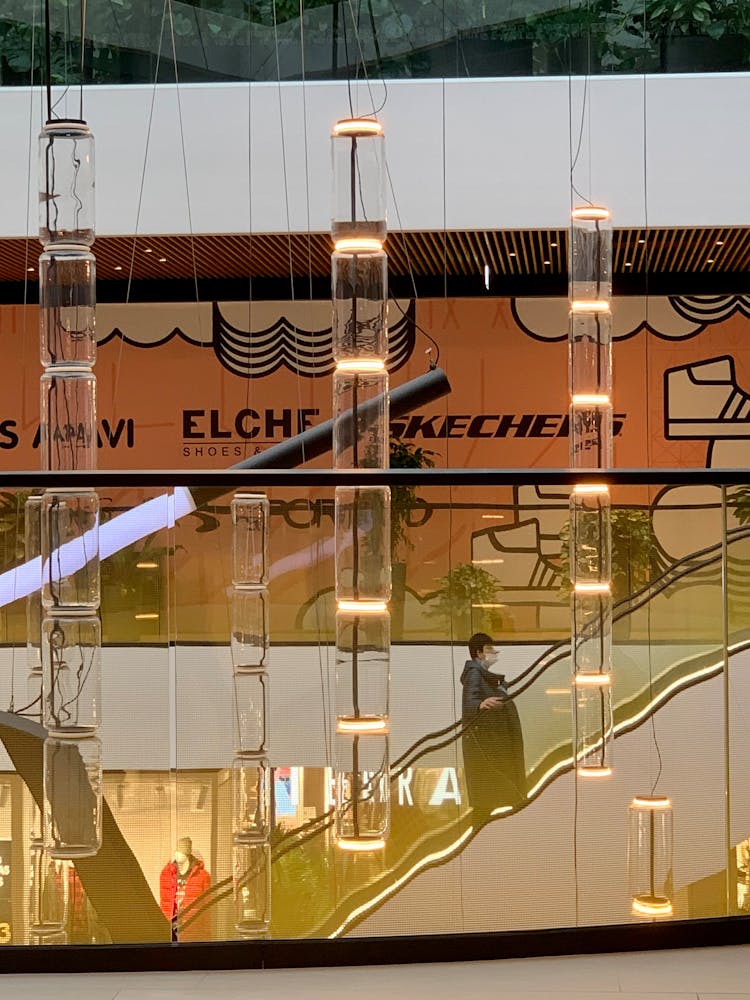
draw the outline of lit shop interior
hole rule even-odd
[[[0,110],[7,125],[0,232],[0,336],[5,346],[0,434],[0,966],[4,949],[121,945],[227,943],[253,957],[278,941],[368,939],[371,961],[397,937],[577,931],[577,952],[596,928],[647,947],[673,922],[711,923],[716,941],[750,911],[750,486],[750,204],[747,193],[750,22],[743,2],[682,3],[311,0],[181,2],[27,0],[0,16]]]

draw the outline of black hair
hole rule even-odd
[[[484,647],[493,645],[493,641],[490,636],[482,632],[473,634],[469,641],[468,646],[471,658],[477,658],[477,655],[482,651]]]

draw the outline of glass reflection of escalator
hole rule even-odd
[[[445,862],[460,852],[487,822],[510,817],[540,795],[554,779],[572,768],[569,643],[560,643],[548,649],[510,682],[512,698],[520,716],[525,745],[528,797],[522,801],[498,781],[493,797],[483,800],[478,810],[470,805],[466,777],[467,760],[462,759],[462,742],[468,728],[459,722],[421,738],[391,765],[391,830],[384,850],[352,856],[333,848],[332,817],[330,812],[276,838],[273,848],[273,918],[271,932],[274,938],[331,937],[347,932],[423,870]],[[674,563],[657,579],[615,606],[615,619],[636,619],[642,613],[650,616],[644,640],[615,645],[615,732],[618,737],[639,726],[675,695],[722,672],[725,652],[720,635],[659,644],[648,641],[660,601],[669,601],[673,620],[676,605],[685,600],[687,609],[698,599],[722,600],[722,544],[717,544]],[[750,529],[738,528],[728,533],[728,570],[738,604],[747,611],[748,597],[742,560],[731,558],[734,544],[750,539]],[[750,630],[730,632],[729,655],[750,647]]]

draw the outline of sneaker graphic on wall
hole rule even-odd
[[[750,395],[736,385],[734,359],[727,355],[666,370],[664,374],[665,386],[665,437],[669,439],[727,439],[750,438]]]

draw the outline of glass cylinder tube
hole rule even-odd
[[[39,142],[39,240],[44,245],[55,243],[70,243],[91,245],[95,238],[95,213],[94,192],[95,188],[94,139],[92,131],[84,121],[50,121],[42,127]]]
[[[39,259],[40,356],[42,365],[77,365],[92,367],[96,359],[95,311],[96,301],[96,264],[94,254],[80,246],[61,244],[48,247]]]
[[[233,676],[234,697],[233,701],[234,719],[234,749],[237,754],[259,754],[267,751],[269,743],[268,736],[269,678],[264,671],[236,671]]]
[[[31,848],[29,896],[29,931],[42,939],[64,931],[67,919],[69,892],[69,871],[67,863],[53,860],[41,845]]]
[[[571,598],[571,616],[573,655],[573,671],[575,676],[582,675],[610,675],[612,668],[612,605],[611,592],[608,584],[590,585],[579,583],[574,588]]]
[[[58,617],[44,619],[42,627],[43,681],[43,723],[51,734],[62,737],[83,737],[95,732],[101,722],[101,625],[97,616]]]
[[[332,134],[333,201],[331,229],[334,240],[359,237],[368,237],[383,241],[387,234],[386,211],[386,181],[385,142],[382,127],[375,119],[344,119],[335,124]]]
[[[97,464],[96,389],[96,378],[89,369],[66,366],[55,366],[47,369],[40,378],[40,409],[41,413],[40,436],[40,457],[42,470],[67,471],[94,469]]]
[[[268,551],[269,502],[265,495],[237,493],[231,502],[232,524],[232,580],[235,587],[260,586],[268,583],[269,556]]]
[[[596,470],[610,468],[613,462],[612,441],[612,409],[609,397],[580,395],[573,398],[569,412],[570,456],[571,467]]]
[[[606,301],[611,298],[612,276],[612,224],[609,210],[600,206],[587,205],[574,208],[571,215],[571,237],[569,271],[569,295],[572,304],[581,301]]]
[[[239,935],[250,937],[263,936],[269,929],[271,917],[271,853],[269,844],[235,844],[233,851],[233,880],[235,919],[235,929]]]
[[[232,620],[231,653],[234,672],[251,671],[256,672],[267,668],[270,658],[269,598],[266,589],[235,588],[232,593]]]
[[[236,843],[255,842],[269,837],[271,828],[271,780],[268,760],[263,757],[235,757],[232,763],[232,787],[233,803],[232,814],[234,839]]]
[[[384,611],[391,594],[390,509],[390,488],[378,487],[337,487],[335,491],[336,599],[340,602],[375,602],[383,606],[378,609]],[[346,608],[339,605],[340,610],[358,611],[356,607]],[[378,608],[369,608],[372,612]]]
[[[390,825],[390,784],[388,738],[384,735],[369,734],[364,736],[337,735],[336,740],[335,795],[336,802],[335,819],[335,837],[338,848],[352,852],[378,850],[384,848]]]
[[[41,594],[41,515],[42,495],[28,497],[24,509],[25,560],[34,568],[37,579],[36,585],[26,598],[26,633],[27,665],[32,674],[40,675],[42,667],[41,656],[41,625],[42,617]]]
[[[378,468],[387,468],[389,461],[388,443],[389,423],[388,374],[381,361],[373,361],[370,368],[363,368],[361,362],[343,362],[337,367],[333,377],[333,406],[334,418],[333,441],[333,465],[335,469]]]
[[[51,738],[45,740],[43,760],[44,808],[44,834],[45,846],[51,858],[72,860],[97,854],[101,846],[101,828],[103,799],[102,788],[102,748],[99,739],[93,738],[76,740]]]
[[[388,732],[390,670],[390,616],[387,612],[374,614],[357,614],[338,612],[336,616],[336,677],[335,700],[338,733],[358,734]]]
[[[387,256],[383,251],[369,252],[335,252],[332,256],[333,354],[336,361],[357,361],[364,359],[386,361],[388,349],[387,314]]]
[[[580,678],[576,677],[572,690],[574,710],[576,745],[576,755],[575,760],[578,776],[584,778],[603,778],[612,775],[613,723],[611,689],[609,684],[601,684],[579,683]]]
[[[46,610],[79,612],[96,610],[100,604],[99,511],[99,500],[96,492],[72,489],[59,489],[45,494],[42,499],[41,521],[42,573],[42,605]]]
[[[609,492],[606,486],[597,484],[575,486],[570,498],[570,579],[573,584],[580,582],[602,584],[611,582],[611,517]]]
[[[671,801],[667,796],[650,794],[635,796],[629,809],[628,846],[628,867],[633,914],[646,917],[667,917],[673,915],[673,813]]]
[[[612,318],[609,310],[593,312],[580,311],[571,313],[568,344],[569,358],[569,385],[571,397],[578,395],[611,396],[612,390]]]

